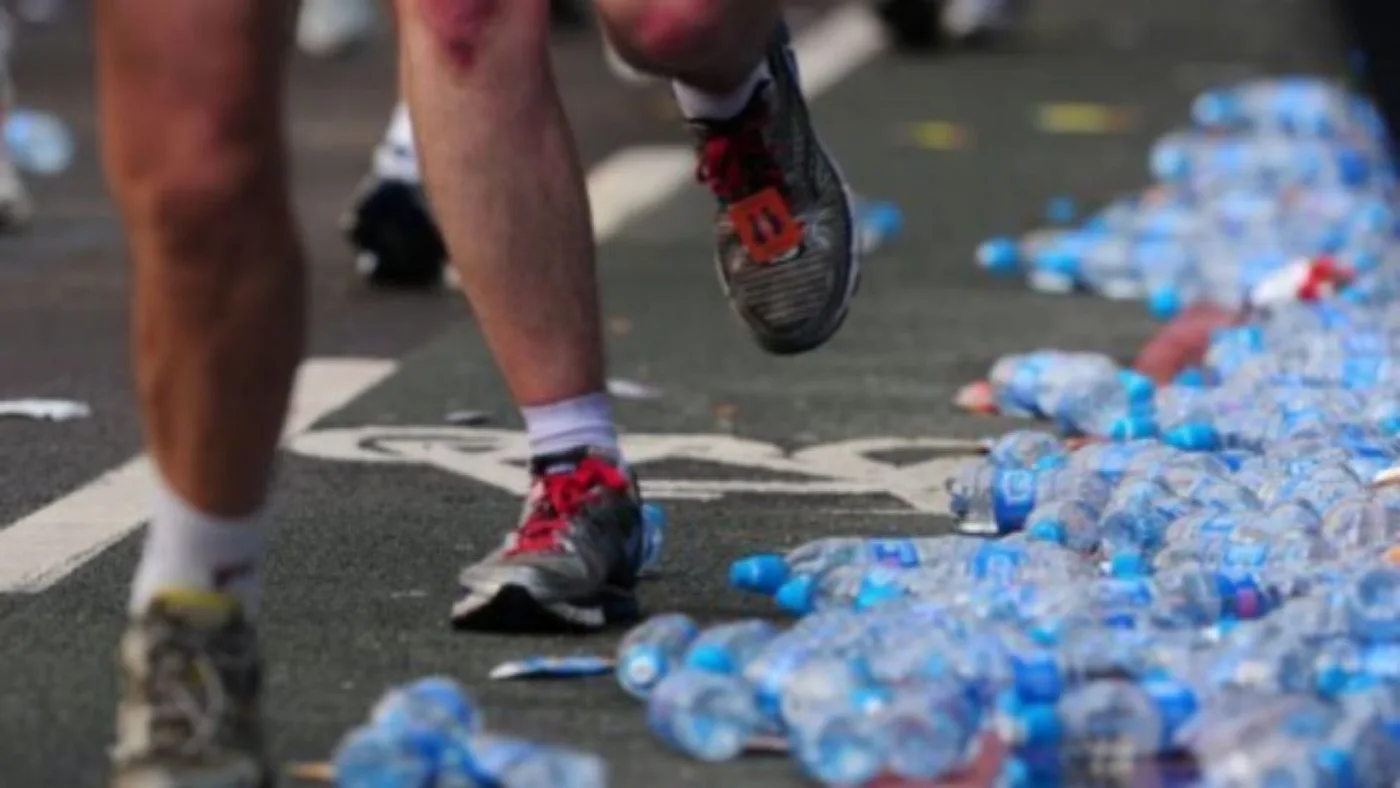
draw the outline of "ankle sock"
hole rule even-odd
[[[179,589],[219,591],[237,598],[250,618],[257,613],[266,547],[262,511],[238,518],[219,517],[200,512],[180,498],[163,480],[158,480],[152,517],[146,533],[143,550],[132,587],[129,610],[134,616],[144,612],[154,597],[167,590]]]
[[[614,453],[618,452],[618,438],[609,397],[604,391],[545,405],[522,408],[532,456],[540,456],[560,453],[584,447],[598,448]]]
[[[746,80],[730,92],[723,94],[712,94],[673,80],[672,89],[682,113],[686,118],[693,120],[727,120],[733,118],[742,112],[751,99],[756,88],[771,77],[766,61],[762,61]]]

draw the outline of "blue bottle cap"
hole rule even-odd
[[[1043,250],[1035,256],[1034,262],[1035,268],[1044,273],[1057,274],[1072,278],[1077,275],[1079,268],[1078,255],[1068,249],[1054,247]]]
[[[1048,744],[1057,742],[1061,739],[1062,730],[1055,706],[1047,704],[1028,704],[1022,708],[1018,722],[1025,736],[1025,743],[1032,744]]]
[[[1110,572],[1114,577],[1129,578],[1139,577],[1149,574],[1150,568],[1142,555],[1135,552],[1130,553],[1120,553],[1113,556],[1110,560]]]
[[[1156,320],[1167,321],[1179,314],[1182,308],[1180,295],[1172,288],[1159,288],[1154,290],[1148,295],[1147,304],[1150,315]]]
[[[976,258],[979,265],[986,270],[999,274],[1015,272],[1020,267],[1021,257],[1018,243],[1013,239],[1005,237],[999,237],[986,240],[977,249]]]
[[[1108,437],[1115,441],[1124,442],[1145,438],[1155,437],[1158,432],[1155,420],[1147,414],[1135,413],[1116,418],[1110,425]]]
[[[1355,762],[1351,754],[1344,750],[1334,746],[1325,745],[1318,748],[1314,753],[1313,761],[1319,769],[1330,778],[1328,784],[1343,786],[1356,786],[1361,784],[1357,778]]]
[[[1038,520],[1029,527],[1028,534],[1035,539],[1061,545],[1066,544],[1066,530],[1064,524],[1058,521],[1050,520]]]
[[[1214,451],[1218,449],[1221,443],[1219,433],[1212,425],[1200,423],[1188,423],[1168,430],[1162,437],[1165,442],[1174,447],[1186,451],[1198,452],[1203,451]]]
[[[1206,381],[1204,371],[1198,367],[1190,367],[1181,371],[1173,380],[1173,384],[1178,386],[1196,388],[1201,388],[1205,387]]]
[[[877,201],[868,201],[863,203],[860,209],[859,221],[868,228],[872,229],[885,238],[889,238],[899,233],[903,227],[903,215],[899,208],[892,203]]]
[[[1123,387],[1130,401],[1135,403],[1148,402],[1155,396],[1156,386],[1152,379],[1141,373],[1128,369],[1120,369],[1117,374],[1118,380]]]
[[[1152,174],[1160,180],[1170,182],[1175,182],[1183,180],[1190,174],[1190,158],[1184,149],[1173,144],[1168,144],[1155,147],[1150,156],[1150,167]]]
[[[774,598],[779,607],[788,612],[800,616],[812,612],[814,600],[815,580],[812,576],[797,576],[783,583],[776,591]]]
[[[685,660],[687,667],[711,673],[726,674],[731,674],[736,671],[736,667],[730,654],[724,649],[715,644],[709,643],[698,643],[687,652]]]
[[[757,554],[738,559],[732,563],[729,572],[729,581],[732,588],[768,595],[772,595],[789,579],[790,570],[782,555],[775,554]]]

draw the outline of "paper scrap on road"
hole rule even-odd
[[[625,379],[616,378],[607,380],[607,391],[614,397],[627,400],[652,400],[662,398],[663,392],[659,389],[647,384]]]
[[[0,401],[0,418],[26,418],[34,420],[44,420],[58,422],[90,417],[93,410],[85,403],[67,400],[32,398]]]
[[[498,681],[522,679],[549,679],[590,677],[610,674],[615,668],[615,660],[607,657],[583,655],[579,656],[535,656],[503,663],[492,669],[488,675],[490,679]]]
[[[1137,124],[1137,111],[1133,108],[1085,102],[1057,102],[1043,104],[1038,107],[1036,113],[1036,126],[1040,131],[1051,134],[1108,134],[1125,132]]]

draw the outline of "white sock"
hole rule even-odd
[[[182,500],[162,480],[158,480],[152,517],[146,533],[143,551],[132,588],[130,610],[134,616],[144,612],[154,597],[163,591],[173,589],[211,590],[230,594],[241,602],[246,615],[253,616],[257,612],[265,548],[265,539],[261,511],[243,518],[224,518],[201,513]]]
[[[618,452],[618,438],[609,397],[606,393],[599,392],[543,406],[522,408],[532,455],[539,456],[560,453],[584,447],[599,448],[614,453]]]
[[[382,178],[416,183],[420,182],[420,172],[413,135],[413,129],[411,119],[405,103],[401,101],[396,104],[383,140],[376,150],[373,162],[375,174]]]
[[[761,84],[769,80],[771,76],[766,61],[762,61],[743,83],[727,94],[711,94],[677,81],[672,82],[673,91],[682,114],[688,119],[697,120],[727,120],[735,117],[748,105],[756,88]]]

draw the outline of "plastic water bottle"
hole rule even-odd
[[[958,475],[949,480],[948,489],[952,502],[952,512],[966,523],[991,524],[996,532],[1005,533],[1020,530],[1035,506],[1059,500],[1080,500],[1092,505],[1101,506],[1107,502],[1111,487],[1096,474],[1083,473],[1067,468],[1052,468],[1042,471],[1034,471],[998,468],[988,463],[966,465]]]
[[[1207,91],[1198,96],[1192,104],[1191,119],[1200,126],[1213,129],[1254,129],[1310,135],[1333,135],[1345,131],[1351,122],[1361,122],[1355,116],[1357,109],[1345,93],[1336,86],[1321,79],[1309,77],[1288,77],[1246,82],[1235,86]]]
[[[481,720],[479,712],[458,683],[446,677],[429,677],[392,690],[382,696],[371,711],[370,725],[396,731],[446,731],[459,730],[473,732],[481,729]]]
[[[605,762],[596,756],[568,749],[542,745],[519,739],[491,734],[477,733],[463,738],[459,743],[469,759],[470,768],[440,776],[439,781],[472,777],[477,781],[464,783],[475,788],[603,788],[607,785],[607,770]]]
[[[946,560],[976,548],[980,540],[964,536],[950,535],[941,537],[901,538],[835,537],[809,542],[785,554],[758,554],[739,559],[730,566],[730,586],[757,593],[776,594],[785,583],[803,578],[823,574],[831,568],[848,565],[882,565],[910,568]]]
[[[417,750],[391,731],[367,724],[352,731],[340,743],[332,759],[337,785],[347,788],[417,788],[431,784],[437,772],[434,753]]]
[[[627,633],[618,646],[616,662],[616,673],[620,686],[635,697],[645,699],[659,682],[670,672],[682,666],[687,649],[699,634],[699,628],[691,618],[682,614],[674,613],[652,617]]]
[[[720,625],[706,629],[692,642],[685,656],[685,665],[691,669],[728,675],[740,675],[748,664],[778,636],[777,628],[767,621],[759,619],[750,619]]]
[[[886,755],[885,770],[896,777],[912,780],[932,780],[947,776],[967,763],[977,742],[982,726],[981,712],[960,685],[954,682],[929,682],[899,688],[887,704],[876,713],[881,725]]]
[[[65,124],[55,116],[44,112],[22,108],[12,108],[3,114],[3,139],[9,158],[22,171],[42,175],[53,175],[67,169],[72,162],[75,146],[70,132]]]
[[[648,703],[648,725],[663,741],[693,758],[713,762],[728,760],[740,755],[749,739],[762,725],[763,718],[756,706],[752,687],[736,676],[692,669],[684,669],[670,674],[654,688]]]
[[[1069,691],[1055,706],[1063,737],[1069,750],[1064,759],[1069,762],[1066,773],[1068,782],[1128,784],[1132,781],[1140,762],[1155,757],[1163,748],[1164,726],[1156,704],[1151,697],[1134,682],[1125,680],[1099,680],[1084,684]]]

